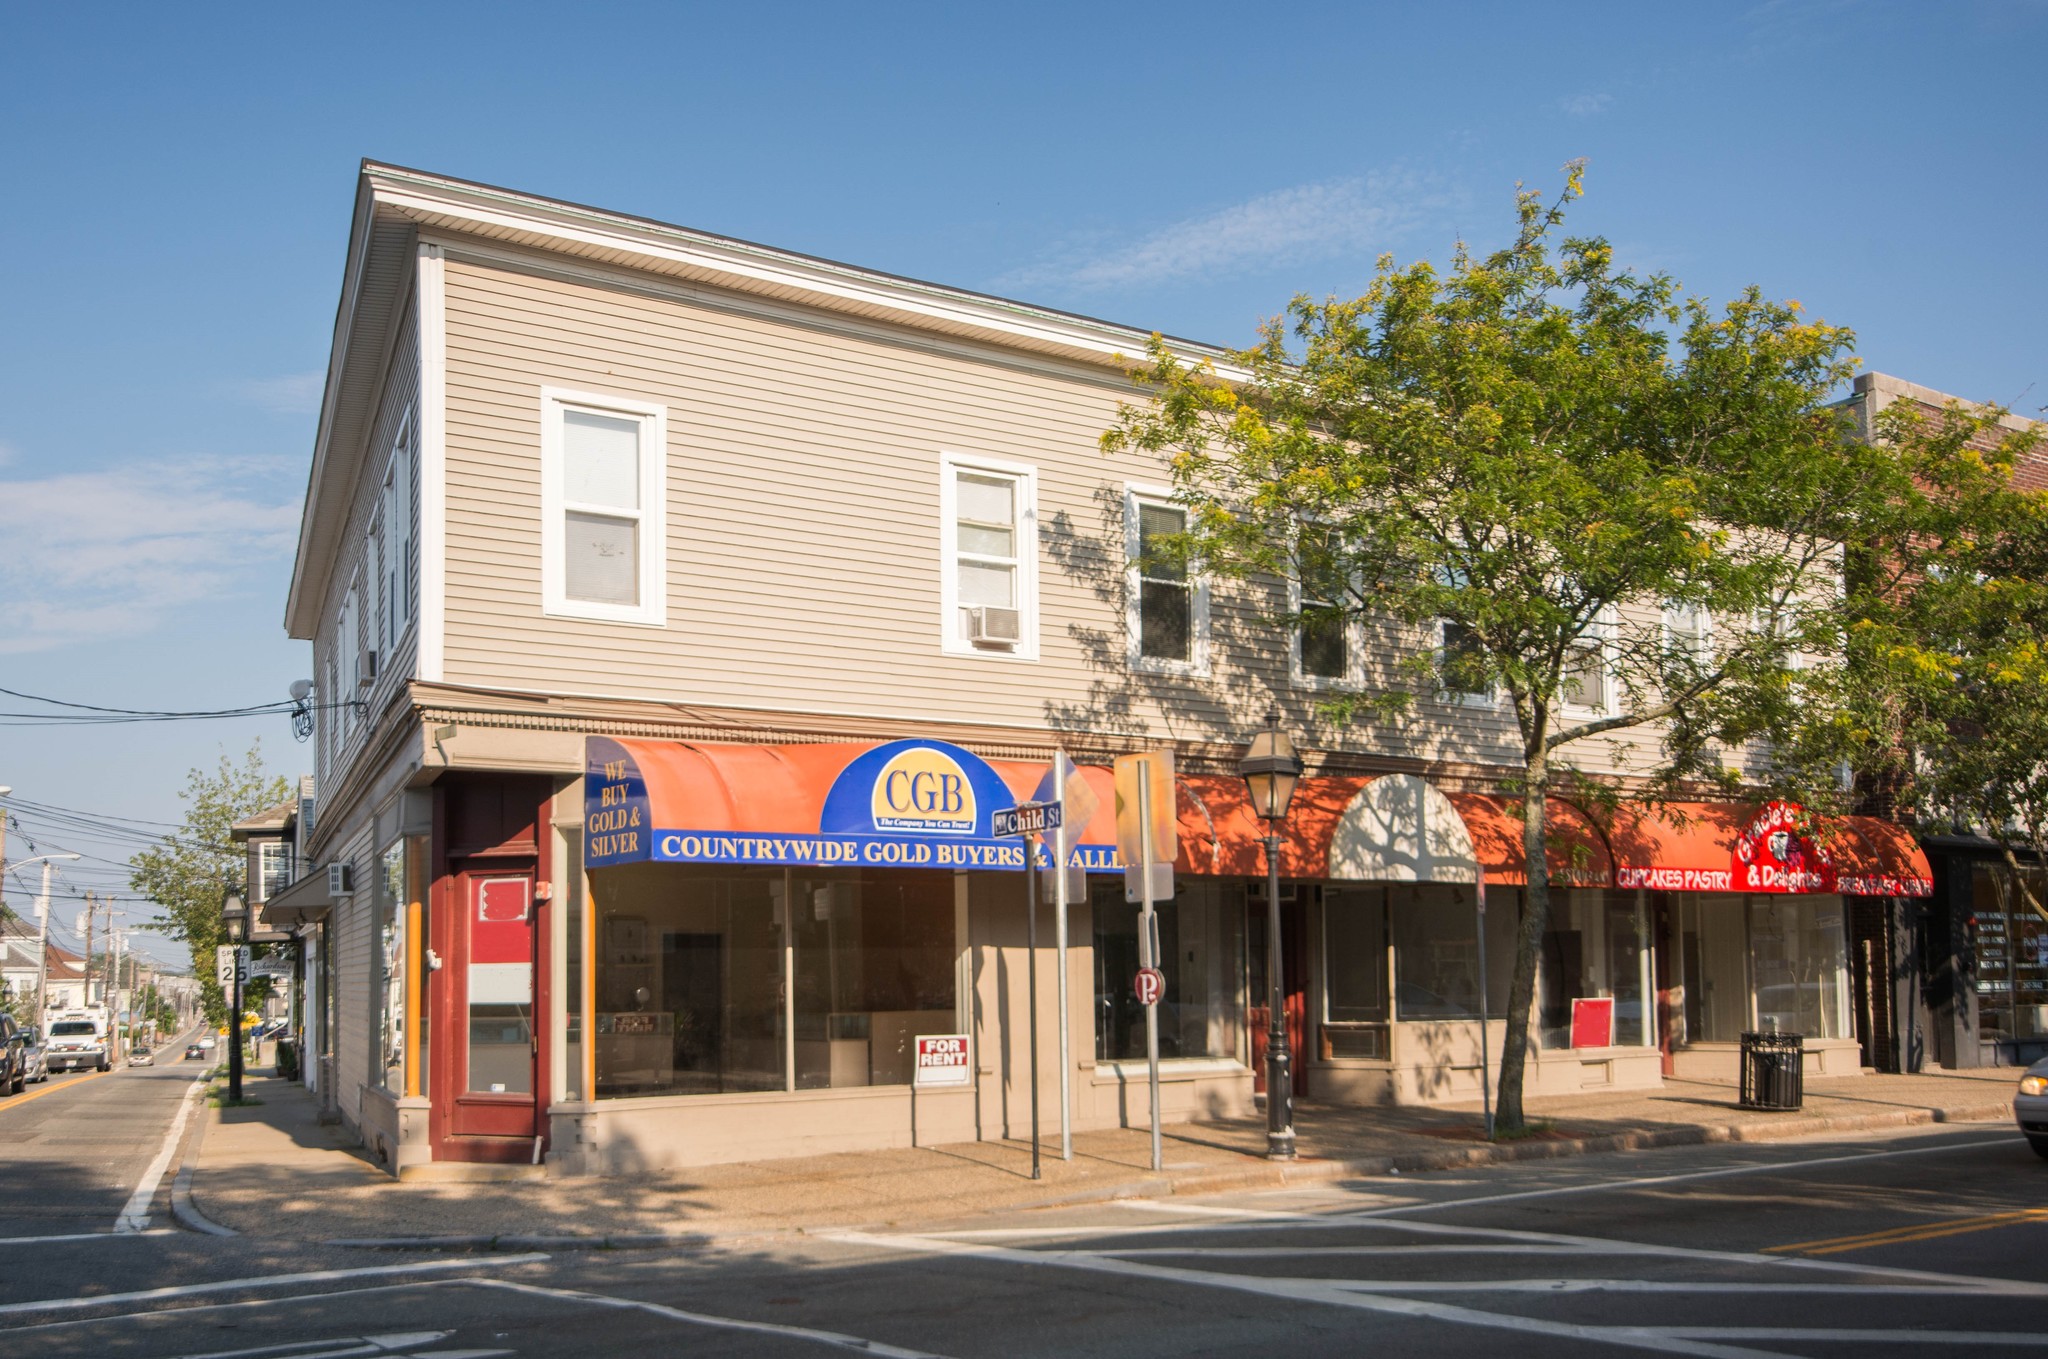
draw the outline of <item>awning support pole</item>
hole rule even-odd
[[[1070,1011],[1068,961],[1068,833],[1063,819],[1062,824],[1055,832],[1054,892],[1056,909],[1056,959],[1057,973],[1059,1092],[1062,1160],[1073,1160],[1071,1109],[1071,1075],[1073,1068],[1070,1047]],[[1064,809],[1064,790],[1059,798]],[[1055,761],[1056,771],[1061,762]]]
[[[1027,894],[1027,969],[1028,1057],[1030,1085],[1029,1107],[1031,1126],[1031,1178],[1035,1181],[1041,1179],[1039,1094],[1040,1074],[1038,1050],[1037,961],[1036,919],[1039,893],[1036,872],[1031,868],[1039,837],[1032,835],[1025,838]]]

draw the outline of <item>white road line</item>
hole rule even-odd
[[[1372,1293],[1441,1292],[1476,1294],[1495,1292],[1560,1294],[1580,1292],[1811,1295],[1850,1299],[1864,1294],[1874,1299],[1904,1296],[1931,1296],[1974,1299],[2000,1295],[1997,1289],[1964,1289],[1952,1285],[1854,1284],[1780,1284],[1745,1282],[1710,1282],[1615,1279],[1550,1278],[1546,1279],[1417,1281],[1405,1280],[1324,1280],[1341,1289]]]
[[[1864,1343],[1906,1345],[1942,1344],[1959,1346],[1980,1344],[2042,1347],[2048,1338],[2039,1332],[1993,1332],[1897,1330],[1736,1328],[1659,1327],[1660,1334],[1698,1338],[1749,1340],[1779,1340],[1822,1343]]]
[[[1666,1336],[1640,1330],[1575,1324],[1390,1296],[1348,1293],[1337,1282],[1288,1280],[1203,1272],[1070,1252],[1035,1251],[914,1236],[893,1236],[856,1232],[825,1233],[833,1240],[907,1252],[976,1257],[1038,1267],[1073,1269],[1252,1294],[1281,1299],[1591,1343],[1618,1345],[1709,1359],[1783,1359],[1766,1351]]]
[[[564,1289],[486,1278],[445,1281],[450,1286],[479,1287],[580,1302],[597,1306],[637,1311],[702,1326],[808,1340],[892,1359],[947,1359],[929,1352],[902,1348],[846,1334],[810,1328],[753,1321],[689,1312],[661,1304],[572,1289]]]
[[[195,1099],[204,1088],[203,1081],[194,1080],[180,1101],[176,1115],[166,1133],[162,1145],[116,1221],[112,1231],[118,1234],[134,1234],[145,1230],[150,1222],[149,1210],[158,1186],[176,1151]]]
[[[398,1283],[267,1298],[241,1299],[227,1302],[201,1303],[171,1309],[155,1308],[100,1317],[69,1318],[7,1328],[5,1334],[12,1335],[86,1327],[97,1327],[130,1321],[160,1322],[205,1312],[261,1309],[341,1298],[362,1299],[372,1294],[421,1289],[444,1281],[436,1280],[413,1280]]]
[[[0,1238],[0,1246],[59,1243],[81,1241],[102,1241],[115,1239],[116,1234],[111,1232],[89,1232],[24,1237]],[[137,1239],[179,1234],[173,1229],[162,1228],[119,1234],[122,1239],[133,1238]]]
[[[1142,1199],[1115,1199],[1114,1207],[1146,1213],[1182,1216],[1305,1222],[1351,1221],[1593,1192],[1630,1192],[1638,1189],[1700,1180],[1786,1173],[1821,1166],[1859,1163],[1871,1160],[1926,1155],[2008,1144],[2020,1136],[2016,1131],[2011,1136],[1874,1152],[1865,1152],[1756,1165],[1735,1166],[1657,1176],[1598,1180],[1539,1189],[1331,1212],[1243,1208]],[[974,1236],[1000,1237],[1003,1232],[964,1233],[945,1233],[965,1239]]]
[[[0,1316],[87,1309],[136,1302],[158,1302],[193,1296],[349,1279],[443,1272],[455,1269],[513,1265],[545,1261],[552,1257],[545,1253],[465,1258],[394,1265],[252,1277],[128,1292],[0,1304]]]
[[[1605,1247],[1559,1247],[1554,1245],[1473,1243],[1448,1245],[1252,1247],[1181,1247],[1107,1248],[1076,1252],[1121,1258],[1157,1257],[1258,1258],[1381,1256],[1407,1257],[1440,1255],[1530,1255],[1554,1258],[1561,1254],[1595,1256],[1636,1256],[1642,1252],[1634,1243],[1618,1243]]]
[[[452,1331],[422,1331],[358,1337],[346,1342],[327,1340],[276,1343],[255,1347],[177,1356],[177,1359],[249,1359],[253,1356],[297,1356],[301,1359],[330,1359],[347,1354],[376,1354],[438,1342],[456,1333]],[[332,1349],[337,1343],[347,1345],[345,1349]],[[318,1351],[318,1355],[306,1355],[306,1351]]]

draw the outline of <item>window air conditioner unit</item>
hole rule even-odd
[[[330,897],[351,895],[353,891],[352,866],[347,862],[337,862],[328,864],[328,893]]]
[[[968,640],[977,644],[1013,646],[1021,642],[1021,613],[1019,609],[987,606],[978,606],[967,609]]]
[[[377,676],[378,653],[372,649],[365,649],[360,652],[357,673],[358,689],[365,689],[372,686]]]

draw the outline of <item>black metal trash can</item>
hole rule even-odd
[[[1740,1102],[1743,1107],[1778,1110],[1799,1110],[1803,1100],[1803,1034],[1742,1033],[1740,1052]]]

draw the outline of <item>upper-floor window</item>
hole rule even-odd
[[[1037,655],[1035,471],[1027,466],[948,455],[942,459],[943,650],[1029,659]]]
[[[1440,697],[1448,701],[1471,706],[1492,707],[1496,702],[1496,691],[1487,673],[1485,648],[1477,632],[1468,623],[1446,617],[1438,619],[1435,642]],[[1467,590],[1471,588],[1465,573],[1454,568],[1441,568],[1438,573],[1439,583],[1452,590]]]
[[[647,402],[542,389],[542,561],[543,611],[550,614],[661,626],[665,623],[665,408]]]
[[[1616,688],[1611,669],[1611,653],[1615,623],[1612,611],[1604,609],[1600,616],[1590,623],[1571,646],[1563,676],[1563,693],[1567,709],[1594,716],[1609,716],[1615,709]]]
[[[256,900],[260,902],[267,901],[291,884],[293,869],[292,845],[287,841],[267,839],[257,843],[258,866]]]
[[[1360,669],[1360,651],[1348,605],[1351,592],[1338,536],[1331,530],[1313,525],[1303,528],[1298,541],[1296,578],[1291,582],[1291,604],[1298,617],[1294,640],[1294,680],[1311,687],[1324,687],[1356,682]]]
[[[1126,545],[1130,563],[1127,581],[1127,627],[1130,663],[1137,669],[1175,673],[1206,674],[1208,630],[1208,589],[1191,571],[1182,548],[1188,527],[1186,510],[1172,502],[1166,491],[1132,487],[1126,489]]]
[[[1663,605],[1663,633],[1666,647],[1675,663],[1702,670],[1713,655],[1712,631],[1709,614],[1704,605],[1673,600]]]
[[[385,633],[381,646],[387,653],[393,650],[412,619],[411,563],[414,534],[411,505],[412,495],[412,450],[413,416],[409,408],[402,420],[386,467],[382,492],[383,537],[382,542],[385,606]]]

